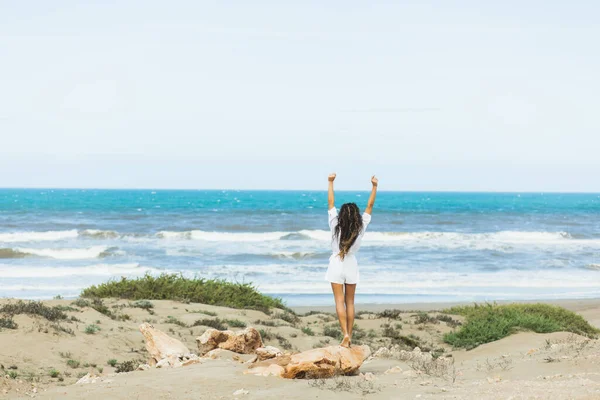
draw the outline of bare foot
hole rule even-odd
[[[350,337],[347,335],[345,335],[340,345],[340,346],[348,348],[350,347]]]

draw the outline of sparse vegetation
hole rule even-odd
[[[292,346],[290,342],[284,337],[279,334],[275,334],[275,338],[278,340],[279,344],[283,349],[288,350],[292,348]]]
[[[154,304],[151,302],[147,300],[139,300],[132,303],[131,302],[131,307],[138,308],[140,308],[148,311],[154,308]]]
[[[229,320],[225,320],[225,322],[229,327],[240,328],[244,328],[248,325],[245,322],[237,319],[227,319]]]
[[[448,315],[442,314],[439,315],[435,318],[440,321],[444,322],[449,326],[453,328],[455,328],[462,325],[462,323]]]
[[[298,316],[291,312],[286,311],[286,312],[273,315],[272,319],[280,319],[291,324],[291,325],[295,325],[300,322],[300,318]]]
[[[67,366],[68,366],[74,369],[79,368],[80,364],[80,361],[72,359],[70,359],[66,361]]]
[[[54,307],[57,308],[55,309],[65,312],[78,312],[81,311],[75,308],[70,306],[59,305]]]
[[[101,330],[100,327],[94,324],[92,324],[87,326],[86,325],[85,332],[87,334],[94,334],[99,331]]]
[[[339,327],[332,325],[328,326],[325,326],[323,330],[323,334],[324,336],[328,336],[336,339],[341,340],[343,337],[341,330]]]
[[[167,323],[174,324],[185,328],[189,326],[182,321],[172,316],[168,316],[166,320],[163,322]]]
[[[60,375],[60,371],[57,370],[53,368],[49,371],[49,376],[52,378],[56,378]]]
[[[376,314],[377,318],[381,318],[397,320],[401,321],[402,319],[401,317],[402,311],[397,309],[388,309]]]
[[[112,367],[115,367],[117,365],[118,361],[115,359],[109,359],[107,362],[108,365]]]
[[[116,371],[114,372],[119,373],[130,372],[135,371],[140,363],[140,361],[138,360],[130,360],[117,364]]]
[[[17,378],[18,376],[18,372],[13,370],[9,370],[7,374],[9,378],[13,379],[13,380]]]
[[[340,373],[334,376],[334,377],[326,379],[314,379],[308,381],[309,386],[323,390],[327,390],[335,392],[347,392],[356,393],[365,396],[369,394],[377,393],[380,389],[373,382],[360,379],[355,379],[344,376]]]
[[[85,299],[79,298],[77,299],[71,303],[71,304],[80,308],[89,307],[91,307],[91,303]]]
[[[227,325],[225,325],[223,321],[218,318],[214,318],[216,319],[203,319],[195,321],[191,326],[206,326],[219,330],[225,330],[227,329]]]
[[[213,312],[205,310],[189,310],[189,311],[186,309],[187,312],[192,313],[201,313],[210,316],[216,317],[218,314],[215,312]]]
[[[259,332],[263,340],[270,340],[274,338],[274,336],[270,330],[259,329]]]
[[[276,322],[277,321],[265,320],[259,320],[261,319],[254,321],[254,324],[272,327],[276,327],[281,325]]]
[[[253,309],[269,313],[271,308],[278,308],[290,311],[279,298],[275,298],[259,293],[253,285],[248,283],[233,283],[222,280],[190,279],[174,274],[164,274],[157,277],[149,275],[135,279],[124,278],[84,289],[81,295],[87,298],[105,298],[110,297],[137,300],[147,299],[152,300],[178,300],[185,299],[192,302],[243,309]]]
[[[18,326],[11,317],[7,317],[9,318],[0,318],[0,330],[3,329],[16,329],[19,327]]]
[[[309,336],[314,336],[315,334],[313,330],[309,327],[304,327],[301,329],[303,333]]]
[[[415,324],[438,324],[439,320],[435,317],[430,316],[428,313],[424,312],[419,312],[416,316]]]
[[[40,316],[52,322],[63,321],[68,320],[68,315],[56,307],[49,307],[38,301],[25,301],[19,300],[18,302],[6,304],[0,307],[0,313],[5,314],[11,317],[15,315],[23,314]]]
[[[382,325],[383,330],[381,335],[384,337],[390,338],[392,344],[404,345],[411,350],[416,347],[420,347],[423,351],[428,351],[428,346],[425,346],[417,336],[413,335],[402,335],[398,329],[390,324],[387,323]]]
[[[466,317],[466,321],[459,330],[446,334],[443,339],[452,346],[471,349],[485,343],[501,339],[519,330],[528,330],[540,333],[545,333],[561,331],[572,332],[590,338],[596,338],[599,330],[593,327],[582,317],[561,307],[544,304],[512,304],[506,305],[488,304],[480,305],[476,304],[472,306],[454,307],[444,311],[450,314],[462,315]]]

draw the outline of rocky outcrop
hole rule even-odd
[[[249,327],[241,331],[235,332],[229,330],[221,331],[214,329],[209,329],[202,335],[196,339],[200,356],[204,355],[212,350],[218,348],[242,354],[253,354],[255,350],[263,346],[262,339],[259,332],[255,328]]]
[[[147,323],[143,323],[139,328],[146,341],[146,348],[151,357],[148,363],[151,366],[156,366],[157,368],[172,367],[177,367],[190,365],[201,361],[198,356],[190,352],[188,348],[183,343],[176,339],[171,337]]]
[[[257,356],[257,361],[263,361],[265,360],[274,358],[283,355],[283,353],[279,349],[272,346],[264,346],[266,347],[261,347],[256,349],[255,352]]]
[[[248,374],[267,376],[273,375],[291,379],[298,378],[328,378],[337,375],[347,375],[356,374],[365,359],[370,356],[371,352],[368,346],[353,346],[350,348],[339,346],[330,346],[323,348],[319,348],[299,353],[289,356],[281,356],[257,363],[249,367]]]

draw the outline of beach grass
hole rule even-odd
[[[444,311],[444,313],[464,316],[467,320],[459,329],[444,336],[444,341],[456,347],[470,349],[474,348],[482,344],[498,340],[521,330],[532,331],[538,333],[546,333],[563,331],[575,333],[590,338],[596,338],[600,331],[589,324],[583,317],[561,307],[545,304],[513,304],[501,305],[489,304],[476,304],[468,306],[453,307]]]
[[[149,275],[135,279],[124,278],[92,286],[83,290],[81,296],[87,298],[117,298],[135,300],[175,300],[242,309],[252,309],[270,313],[271,308],[283,309],[292,313],[279,298],[275,298],[261,294],[251,283],[234,283],[222,280],[210,280],[198,278],[191,279],[175,274],[164,274],[156,277]]]

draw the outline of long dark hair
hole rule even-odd
[[[342,261],[343,260],[358,237],[363,227],[363,223],[359,208],[355,203],[344,203],[341,207],[338,217],[338,223],[334,232],[334,237],[338,239],[339,243],[339,255]]]

